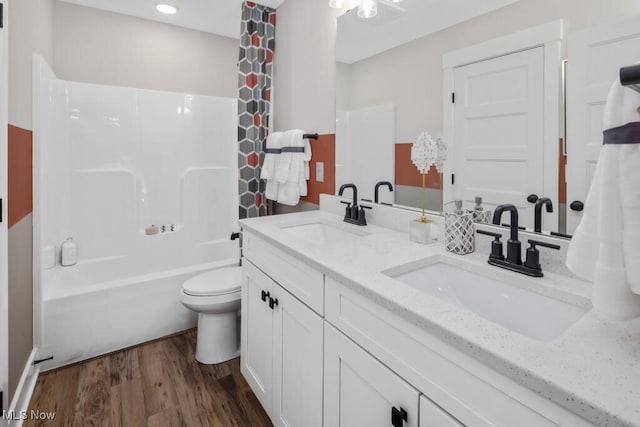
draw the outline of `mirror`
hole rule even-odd
[[[380,190],[380,200],[404,206],[421,207],[421,177],[410,161],[410,146],[421,132],[427,131],[435,137],[443,135],[443,114],[445,78],[442,62],[443,55],[480,43],[560,19],[564,21],[564,35],[560,52],[567,52],[567,34],[595,26],[623,20],[640,13],[640,7],[626,2],[597,1],[586,6],[577,0],[565,1],[554,10],[546,9],[534,0],[492,2],[482,11],[473,8],[473,2],[460,1],[450,5],[452,9],[462,10],[467,14],[455,20],[443,9],[422,16],[419,27],[431,35],[418,34],[405,15],[418,16],[418,11],[412,7],[421,0],[409,0],[393,5],[381,0],[378,6],[379,16],[366,22],[350,12],[338,17],[336,104],[337,110],[336,143],[336,184],[355,181],[363,198],[373,199],[373,184],[391,173],[395,191],[390,195],[386,189]],[[553,214],[543,211],[543,231],[564,232],[565,209],[568,203],[562,187],[565,158],[560,155],[559,164],[545,177],[555,180],[557,187]],[[427,209],[441,212],[440,200],[442,190],[446,193],[451,182],[445,174],[444,187],[440,187],[440,176],[430,171],[426,181]],[[358,169],[354,163],[360,163],[370,176],[358,183]],[[481,181],[481,177],[471,175],[479,170],[469,168],[467,179]],[[534,228],[532,218],[520,222],[528,228]],[[484,195],[487,208],[491,208],[491,200]],[[358,129],[363,127],[368,132],[361,137]],[[367,147],[377,154],[369,157]],[[553,148],[558,153],[562,140]],[[465,201],[465,208],[472,209],[473,205]],[[533,205],[524,200],[523,204],[531,209]],[[438,21],[439,27],[435,29],[431,21]],[[394,138],[388,138],[390,128]],[[446,22],[442,15],[452,18]],[[383,120],[380,115],[383,111],[386,115]],[[494,205],[503,201],[496,199]]]

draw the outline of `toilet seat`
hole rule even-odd
[[[188,295],[197,296],[208,296],[225,295],[240,292],[241,284],[241,268],[236,266],[212,270],[202,274],[193,277],[184,282],[183,287],[183,292]]]

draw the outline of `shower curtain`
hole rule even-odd
[[[239,218],[245,218],[267,215],[267,209],[264,196],[265,182],[260,179],[260,166],[263,160],[265,143],[268,132],[271,94],[271,86],[275,40],[276,10],[247,1],[243,4],[238,68],[239,74],[238,123],[239,163]]]

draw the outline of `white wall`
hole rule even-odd
[[[640,13],[640,2],[636,0],[520,0],[514,4],[417,40],[367,59],[353,64],[350,68],[348,108],[353,109],[389,103],[397,104],[397,142],[412,142],[421,131],[427,130],[437,135],[442,129],[443,81],[442,54],[467,46],[559,19],[565,19],[565,32],[623,19]],[[339,72],[345,72],[345,66],[339,66]]]
[[[298,128],[322,134],[335,134],[335,43],[337,10],[329,8],[327,0],[288,0],[277,9],[277,18],[274,63],[274,93],[273,116],[275,130]]]
[[[237,64],[239,40],[142,19],[59,1],[55,1],[53,13],[53,63],[46,57],[59,78],[66,80],[178,92],[228,97],[237,97]]]

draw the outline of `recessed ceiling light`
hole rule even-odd
[[[167,4],[163,3],[159,3],[157,4],[156,5],[156,9],[160,12],[164,14],[170,14],[168,15],[174,14],[177,12],[177,8],[174,6]]]

